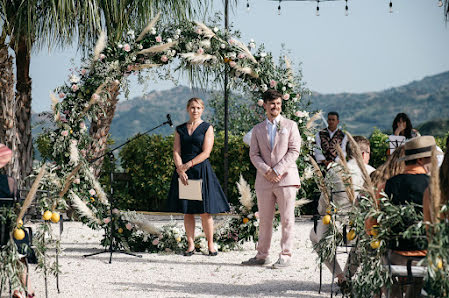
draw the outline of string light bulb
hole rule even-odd
[[[443,1],[441,0],[438,2],[438,7],[442,7],[443,5]]]
[[[320,16],[319,5],[319,0],[317,2],[316,12],[316,16]]]
[[[348,6],[348,2],[347,4],[348,0],[345,0],[346,3],[345,8],[345,16],[348,16],[349,15]]]
[[[247,12],[251,11],[250,10],[250,7],[249,0],[247,0],[246,9],[247,7]]]
[[[278,15],[281,15],[281,0],[279,1],[278,10]]]
[[[392,1],[390,1],[389,6],[389,12],[392,13],[393,13],[393,6],[392,8],[393,4],[392,6]]]

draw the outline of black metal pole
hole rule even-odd
[[[224,90],[224,128],[225,130],[224,149],[224,192],[227,198],[228,194],[228,99],[229,95],[228,82],[228,64],[225,64]],[[226,35],[228,38],[229,30],[228,32],[229,24],[229,5],[228,0],[225,0],[225,25]]]

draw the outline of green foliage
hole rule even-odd
[[[118,189],[117,196],[117,208],[123,209],[160,211],[164,209],[172,175],[174,171],[174,165],[172,156],[173,146],[173,135],[167,137],[163,137],[159,135],[145,135],[124,146],[120,153],[121,163],[123,170],[128,174],[130,179],[126,188]]]
[[[229,123],[228,130],[231,134],[238,135],[242,133],[246,133],[252,129],[252,127],[264,119],[263,109],[259,108],[255,103],[253,99],[248,96],[242,97],[232,94],[229,97],[228,107],[229,115]],[[224,131],[224,99],[222,94],[214,93],[212,97],[209,101],[209,105],[213,111],[212,115],[208,119],[217,131]]]
[[[376,168],[385,162],[387,158],[386,152],[389,147],[388,142],[388,135],[385,134],[381,132],[378,128],[374,128],[374,130],[371,135],[369,139],[370,141],[371,150],[370,163],[372,166]]]

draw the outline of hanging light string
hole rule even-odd
[[[391,0],[390,0],[389,5],[389,12],[392,13],[393,13],[393,5]]]
[[[281,4],[282,0],[279,0],[278,11],[278,15],[281,15]]]
[[[320,0],[317,0],[316,15],[316,16],[320,16],[319,5]]]
[[[251,11],[250,10],[250,7],[249,0],[247,0],[246,9],[247,7],[247,12]]]
[[[345,0],[346,4],[345,5],[345,16],[348,16],[349,15],[348,6],[348,0]]]

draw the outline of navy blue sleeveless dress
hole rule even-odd
[[[208,213],[213,214],[230,211],[228,202],[208,159],[200,163],[195,165],[186,172],[189,179],[202,179],[202,201],[196,201],[179,199],[179,193],[178,176],[176,168],[172,177],[171,184],[168,196],[168,210],[172,212],[180,212],[186,214],[197,214]],[[206,132],[210,126],[210,123],[203,122],[193,131],[192,135],[188,135],[187,124],[185,123],[175,128],[180,137],[182,162],[185,163],[194,158],[202,152],[202,148]]]

